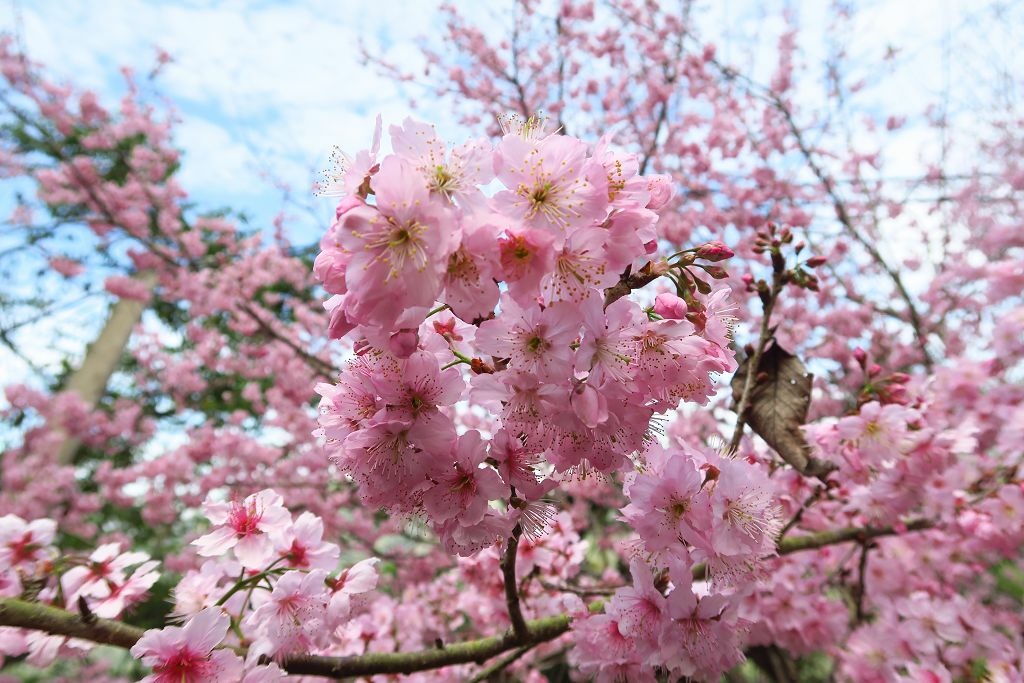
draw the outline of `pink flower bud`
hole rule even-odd
[[[863,349],[858,347],[859,348],[854,349],[853,354],[854,359],[863,367],[867,360],[867,353]]]
[[[585,426],[592,429],[607,421],[609,416],[607,401],[604,396],[593,387],[585,383],[579,383],[574,389],[570,397],[570,402],[576,415]]]
[[[656,297],[653,309],[655,313],[666,319],[682,319],[686,316],[688,309],[686,302],[676,295],[669,293],[662,293]]]
[[[326,249],[317,255],[313,267],[314,273],[318,280],[322,282],[326,291],[331,294],[344,294],[347,290],[345,279],[345,269],[349,254],[336,249]]]
[[[707,260],[715,262],[727,259],[734,256],[734,252],[722,242],[718,241],[711,241],[699,247],[696,252],[697,257]]]
[[[324,304],[325,307],[331,314],[328,330],[329,339],[340,339],[347,335],[356,325],[348,319],[345,309],[345,297],[341,295],[335,295]]]
[[[365,204],[362,198],[357,195],[353,194],[342,198],[336,208],[336,219],[340,219],[343,215],[352,209]]]
[[[397,358],[404,359],[409,357],[417,350],[419,341],[417,329],[404,329],[394,334],[389,338],[388,345],[389,349]]]
[[[819,255],[818,256],[814,256],[808,259],[806,263],[809,268],[815,268],[825,264],[827,261],[827,257]]]
[[[675,187],[671,177],[667,175],[657,174],[648,176],[648,190],[651,195],[646,208],[656,211],[665,206],[675,196]]]
[[[877,364],[872,364],[867,368],[867,372],[869,376],[873,376],[877,375],[882,372],[882,367]]]

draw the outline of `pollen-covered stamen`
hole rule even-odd
[[[460,190],[462,185],[461,178],[444,165],[436,165],[430,177],[429,187],[431,191],[439,194],[451,201],[452,195],[456,193]]]
[[[562,228],[568,228],[573,220],[581,217],[582,199],[578,196],[588,186],[584,178],[575,176],[576,170],[572,167],[559,167],[559,177],[554,176],[549,170],[545,170],[545,160],[540,149],[533,149],[518,172],[530,180],[518,184],[514,191],[518,195],[520,204],[525,204],[525,218],[529,220],[540,214],[546,218],[549,223]]]
[[[516,281],[524,276],[536,255],[538,250],[536,246],[530,243],[524,235],[511,235],[507,238],[499,241],[499,254],[502,267],[508,281]]]
[[[446,273],[448,277],[454,280],[462,280],[473,282],[479,279],[479,269],[477,265],[470,255],[465,250],[461,248],[449,257],[448,266]]]
[[[532,542],[536,542],[550,530],[551,523],[557,513],[557,509],[554,503],[548,500],[539,500],[527,502],[523,501],[517,506],[520,510],[519,522],[523,531],[524,536]]]
[[[608,186],[608,196],[609,202],[613,202],[619,194],[624,190],[626,183],[623,171],[621,160],[616,159],[614,163],[614,167],[607,172]]]
[[[406,465],[403,457],[409,449],[410,445],[407,430],[391,434],[366,449],[370,471],[385,477],[394,476],[405,471]]]
[[[722,515],[723,520],[740,530],[749,537],[756,540],[765,536],[774,536],[780,526],[780,522],[776,515],[767,492],[755,489],[749,489],[740,494],[737,498],[727,499]]]
[[[689,498],[685,499],[675,499],[664,510],[674,522],[680,521],[687,513],[691,507],[691,502]]]
[[[452,480],[450,484],[450,490],[454,493],[460,494],[471,498],[477,492],[477,483],[473,472],[465,470],[461,465],[456,465],[457,474]]]
[[[258,526],[263,516],[263,512],[259,509],[257,501],[253,499],[246,504],[235,501],[231,503],[231,507],[229,512],[228,525],[240,536],[246,536],[261,533]]]
[[[337,146],[334,146],[329,157],[330,168],[320,172],[320,178],[316,184],[314,195],[324,197],[339,197],[345,194],[343,182],[348,169],[353,164],[352,159]]]
[[[607,284],[606,267],[602,251],[599,247],[597,241],[603,239],[595,229],[577,232],[556,257],[554,271],[542,284],[543,293],[547,301],[568,301],[579,304],[583,302],[594,288],[599,288]]]
[[[547,128],[549,121],[548,117],[542,112],[525,117],[518,113],[513,112],[504,114],[500,114],[496,117],[503,135],[516,135],[528,140],[539,140],[548,134]]]
[[[383,262],[389,266],[385,282],[398,275],[408,267],[422,272],[429,263],[428,251],[422,235],[428,228],[415,220],[401,223],[390,217],[386,217],[383,223],[375,218],[371,223],[371,230],[364,235],[354,231],[354,235],[364,239],[364,249],[378,252],[370,263]]]

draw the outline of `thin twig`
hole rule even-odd
[[[761,324],[758,342],[747,362],[747,369],[739,402],[736,408],[737,418],[732,437],[727,448],[727,453],[732,454],[736,452],[742,439],[747,413],[750,407],[750,398],[763,354],[772,336],[770,322],[776,301],[784,286],[784,263],[780,264],[778,259],[773,259],[773,275],[771,288],[762,299],[764,313]]]
[[[866,616],[864,605],[864,600],[866,589],[865,583],[866,579],[867,563],[870,546],[869,542],[866,541],[861,544],[861,551],[858,566],[858,579],[856,584],[853,589],[853,595],[855,606],[855,615],[856,623],[864,623]]]
[[[781,529],[778,536],[778,540],[780,543],[787,533],[800,522],[806,510],[819,499],[826,489],[822,485],[815,488],[814,492],[802,503],[794,515]]]
[[[521,646],[498,661],[482,670],[471,679],[469,683],[481,683],[488,680],[512,664],[537,645],[535,644]]]

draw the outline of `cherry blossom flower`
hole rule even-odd
[[[489,501],[500,498],[507,494],[508,488],[495,470],[482,466],[487,456],[487,446],[475,429],[460,436],[455,449],[453,467],[435,477],[436,483],[423,494],[423,506],[432,519],[438,522],[454,519],[464,526],[476,525],[482,519],[487,509]]]
[[[273,557],[274,549],[273,538],[279,537],[291,520],[290,513],[282,506],[282,497],[269,488],[246,497],[243,501],[220,502],[209,498],[204,504],[204,511],[207,517],[214,525],[214,529],[192,542],[199,548],[198,553],[205,557],[217,556],[233,549],[236,556],[243,566],[251,568],[261,568]]]
[[[514,135],[506,135],[498,146],[494,162],[496,174],[508,190],[498,193],[494,199],[499,209],[520,217],[528,225],[549,230],[556,236],[556,247],[560,244],[566,233],[572,229],[591,226],[604,216],[606,202],[587,180],[587,148],[583,142],[566,137],[554,135],[536,142]]]
[[[321,518],[308,511],[303,511],[281,535],[278,545],[286,566],[296,569],[323,569],[329,571],[335,569],[340,555],[340,549],[336,544],[323,541],[324,526]]]
[[[0,570],[19,568],[31,573],[37,564],[51,558],[56,551],[50,546],[55,537],[57,525],[55,521],[48,519],[40,519],[27,522],[14,514],[8,514],[0,517]]]
[[[328,575],[324,570],[316,569],[309,572],[289,571],[282,575],[269,595],[262,593],[254,597],[257,606],[244,621],[245,627],[258,635],[247,656],[250,661],[255,661],[262,655],[275,656],[302,651],[309,651],[325,642],[330,632],[325,626],[330,593],[325,581]]]
[[[229,625],[229,617],[221,612],[219,608],[211,607],[196,614],[182,627],[171,626],[160,629],[149,629],[131,649],[131,654],[153,670],[152,674],[142,680],[146,683],[217,683],[241,678],[243,669],[242,660],[238,655],[228,649],[215,649],[225,638]]]

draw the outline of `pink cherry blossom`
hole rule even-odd
[[[279,537],[291,520],[289,512],[283,507],[281,496],[268,489],[247,496],[243,501],[220,502],[211,499],[204,503],[204,511],[208,519],[215,525],[213,530],[192,542],[199,548],[198,553],[204,557],[218,556],[232,549],[243,566],[261,569],[272,558],[274,551],[272,538]]]
[[[171,626],[160,629],[149,629],[131,649],[131,654],[153,670],[152,674],[143,679],[146,683],[217,683],[240,678],[243,670],[241,658],[229,650],[216,648],[225,638],[229,625],[229,617],[221,612],[219,608],[211,607],[195,615],[182,627]]]

